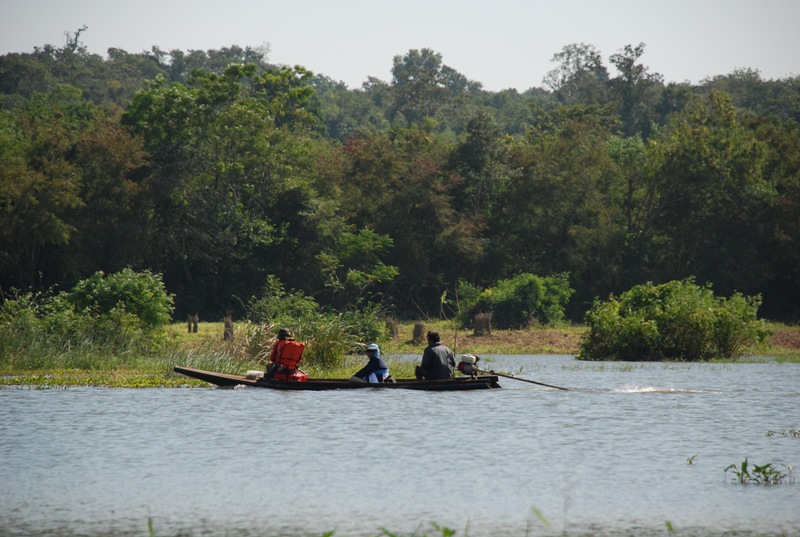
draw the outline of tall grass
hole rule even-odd
[[[162,334],[145,334],[135,333],[119,334],[112,338],[83,332],[66,333],[51,332],[37,326],[25,331],[1,330],[0,339],[0,371],[67,369],[104,370],[139,368],[152,369],[160,357],[177,352],[177,348],[171,347]]]
[[[127,311],[123,305],[119,304],[100,314],[87,310],[75,311],[62,294],[52,297],[29,293],[6,299],[0,310],[0,371],[55,369],[105,369],[109,370],[142,366],[152,362],[152,358],[163,354],[168,343],[163,330],[146,325],[135,315]]]

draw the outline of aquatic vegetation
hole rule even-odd
[[[541,510],[534,506],[531,509],[531,511],[547,530],[553,529],[550,523],[546,518]]]
[[[562,365],[562,370],[575,371],[609,372],[631,372],[637,369],[640,369],[646,365],[640,363],[624,362],[618,362],[614,363],[610,362],[576,362]]]
[[[766,434],[767,437],[777,436],[788,437],[800,437],[800,429],[790,429],[787,431],[775,431],[769,430]]]
[[[687,464],[689,465],[693,465],[694,461],[697,456],[696,454],[687,458]]]
[[[771,334],[765,323],[756,317],[761,301],[760,296],[745,296],[737,293],[729,298],[715,296],[710,286],[697,286],[692,277],[681,281],[674,281],[659,285],[649,284],[636,286],[619,297],[611,296],[607,302],[597,300],[584,317],[589,330],[582,341],[579,359],[590,360],[658,361],[666,360],[689,361],[706,361],[714,359],[728,359],[741,356],[747,347],[765,341]]]
[[[747,458],[739,465],[732,464],[725,468],[724,471],[727,479],[727,473],[730,469],[734,475],[733,482],[743,484],[751,484],[770,485],[794,483],[793,468],[790,466],[780,465],[787,469],[786,473],[770,463],[762,465],[750,465]]]
[[[457,534],[456,530],[440,525],[432,521],[430,525],[435,532],[442,537],[453,537]],[[401,537],[401,534],[392,532],[385,528],[381,528],[380,535],[387,537]],[[335,532],[332,531],[323,533],[321,537],[335,537]],[[430,537],[427,532],[423,532],[420,537]],[[417,536],[418,532],[414,532],[413,535]]]

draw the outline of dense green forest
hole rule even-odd
[[[553,68],[539,88],[491,92],[444,63],[441,54],[424,48],[393,57],[391,81],[369,78],[358,90],[304,68],[269,64],[267,48],[130,52],[111,48],[105,57],[87,52],[79,37],[85,28],[67,36],[66,43],[0,57],[0,286],[4,298],[19,290],[65,289],[98,271],[149,270],[159,274],[175,300],[177,319],[198,312],[203,319],[218,320],[231,309],[238,318],[265,292],[307,297],[336,310],[373,306],[400,318],[455,316],[461,289],[484,289],[523,273],[567,278],[572,290],[567,316],[579,321],[595,300],[646,282],[660,283],[692,277],[722,294],[762,295],[761,316],[793,322],[800,318],[800,77],[768,81],[751,69],[710,77],[699,84],[667,83],[642,62],[645,44],[625,46],[605,62],[593,45],[571,44],[553,56]]]

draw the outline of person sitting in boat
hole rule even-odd
[[[388,381],[390,377],[388,367],[386,363],[382,358],[380,354],[380,349],[377,344],[373,343],[366,347],[366,352],[368,359],[368,363],[350,378],[354,381],[363,381],[371,383],[382,383]]]
[[[291,332],[285,328],[281,328],[278,333],[277,340],[273,346],[270,356],[269,362],[264,377],[266,379],[270,379],[274,377],[277,372],[283,375],[291,375],[297,370],[305,345],[304,343],[296,341]]]
[[[438,332],[433,331],[429,331],[427,335],[428,347],[424,350],[421,362],[415,369],[416,378],[432,380],[435,379],[447,379],[452,378],[455,365],[455,360],[453,352],[447,347],[440,342],[440,336]]]

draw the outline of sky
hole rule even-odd
[[[599,51],[612,77],[616,72],[608,58],[628,45],[646,44],[640,62],[669,82],[699,82],[707,78],[746,68],[758,70],[764,79],[780,79],[800,75],[800,0],[266,0],[0,0],[0,56],[13,52],[28,53],[47,44],[64,46],[67,34],[86,26],[80,41],[89,51],[105,57],[109,47],[135,54],[157,47],[163,50],[207,50],[233,46],[268,47],[267,61],[274,64],[301,66],[357,89],[371,76],[390,83],[394,56],[404,56],[409,50],[428,48],[442,55],[442,62],[492,92],[512,88],[522,91],[543,85],[545,74],[557,66],[552,57],[569,44],[586,43]]]

